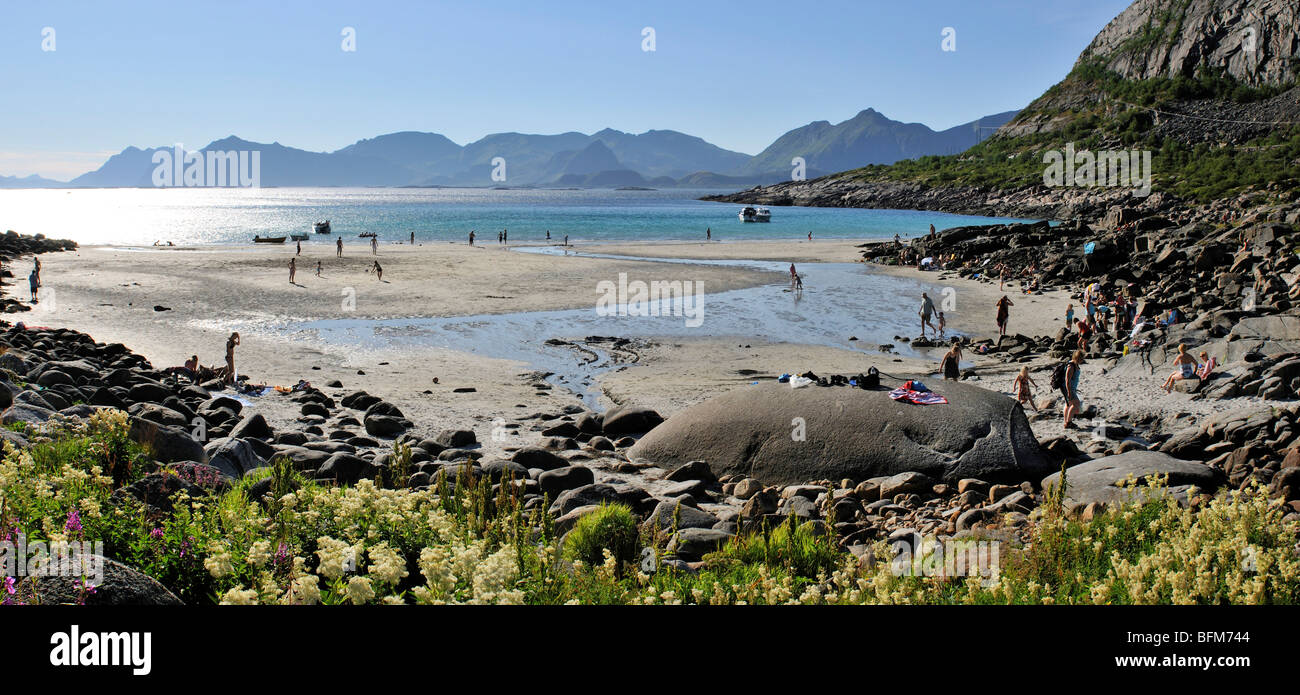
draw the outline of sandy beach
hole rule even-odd
[[[695,281],[712,293],[761,286],[784,292],[789,276],[745,267],[583,256],[579,253],[665,259],[792,262],[797,264],[858,262],[857,242],[839,240],[629,244],[595,244],[572,248],[570,256],[524,252],[493,244],[382,244],[374,257],[367,246],[352,243],[338,259],[332,243],[307,243],[299,259],[295,285],[288,282],[288,264],[295,247],[90,248],[43,256],[45,299],[25,321],[84,330],[102,341],[123,342],[161,367],[180,364],[193,353],[206,365],[221,364],[225,337],[234,329],[242,332],[236,367],[259,383],[291,385],[304,378],[320,386],[338,379],[337,395],[361,388],[396,402],[425,431],[512,418],[579,402],[565,387],[546,389],[540,373],[523,361],[496,359],[471,350],[392,344],[359,349],[332,344],[294,326],[315,320],[477,316],[593,307],[599,282],[626,273],[633,278]],[[730,337],[635,339],[617,366],[599,375],[597,406],[633,403],[654,408],[666,416],[721,392],[786,373],[856,374],[873,365],[885,373],[923,377],[935,374],[943,349],[928,349],[906,357],[884,352],[865,340],[847,347]],[[1010,331],[1033,335],[1056,334],[1070,297],[1064,289],[1024,296],[1013,282],[1000,291],[996,283],[962,279],[947,273],[871,265],[863,271],[907,279],[928,287],[935,304],[947,307],[948,331],[974,337],[996,337],[993,305],[1003,293],[1013,300]],[[1158,378],[1113,390],[1098,364],[1084,371],[1083,392],[1105,412],[1125,411],[1139,402],[1148,409],[1210,411],[1214,406],[1158,390]],[[1019,367],[968,354],[983,386],[1008,393],[1012,373]],[[268,400],[267,417],[282,423],[298,415]],[[1055,416],[1034,422],[1042,437],[1054,434],[1060,422]],[[1040,394],[1047,392],[1046,366],[1036,365]],[[382,283],[370,270],[377,259],[385,271]],[[320,278],[314,273],[317,260],[324,264]],[[911,305],[898,309],[910,317]]]

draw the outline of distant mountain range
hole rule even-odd
[[[634,135],[609,128],[589,135],[575,132],[551,135],[496,133],[462,147],[441,134],[406,131],[364,139],[334,152],[312,152],[276,144],[255,143],[232,136],[209,143],[201,152],[260,151],[260,186],[532,186],[617,187],[622,186],[689,187],[746,186],[790,180],[795,157],[803,157],[806,178],[870,164],[886,164],[932,154],[954,154],[970,147],[1017,115],[1008,111],[938,132],[921,124],[896,122],[869,108],[839,125],[820,120],[790,131],[755,156],[723,149],[697,137],[670,130],[653,130]],[[89,187],[151,187],[157,151],[173,152],[171,147],[144,149],[129,147],[108,159],[100,168],[63,183],[39,177],[0,177],[0,188]]]

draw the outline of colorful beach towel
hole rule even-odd
[[[929,391],[922,392],[904,388],[898,388],[890,392],[890,397],[895,400],[903,400],[914,404],[925,405],[948,404],[948,400],[944,397],[936,393]]]

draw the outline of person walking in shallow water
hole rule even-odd
[[[475,238],[475,233],[476,232],[472,231],[469,234],[469,246],[473,247]]]
[[[710,241],[711,239],[711,228],[706,228],[706,241]]]

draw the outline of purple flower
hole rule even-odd
[[[82,531],[82,526],[78,511],[74,509],[69,512],[65,525],[65,530],[78,533]]]
[[[155,540],[162,540],[164,537],[164,533],[163,529],[156,527],[150,531],[150,537]]]
[[[4,587],[6,592],[11,595],[16,595],[16,585],[15,578],[8,575],[5,579]]]

